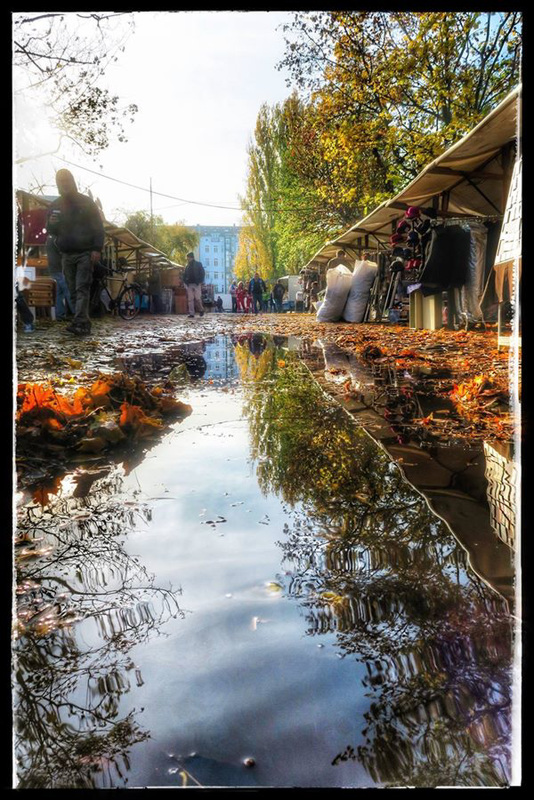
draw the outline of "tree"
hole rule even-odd
[[[182,264],[186,262],[186,254],[192,250],[198,243],[198,234],[181,222],[166,224],[160,215],[151,215],[145,211],[128,212],[123,225],[142,240],[152,245],[167,255],[170,259]]]
[[[236,265],[236,274],[248,276],[257,267],[264,277],[273,278],[298,270],[310,248],[316,249],[331,235],[340,230],[341,224],[353,218],[354,210],[342,209],[323,201],[318,195],[316,188],[318,182],[328,183],[329,164],[321,155],[309,113],[309,107],[294,94],[282,104],[263,105],[258,114],[253,141],[248,146],[248,169],[246,195],[240,199],[245,211],[245,224],[242,230]]]
[[[247,267],[255,267],[266,277],[275,277],[277,268],[277,248],[275,224],[277,205],[277,189],[279,181],[280,163],[279,137],[280,111],[278,106],[270,107],[263,103],[258,114],[253,139],[247,147],[248,161],[247,187],[245,196],[240,198],[241,204],[245,210],[244,225],[248,229],[243,236],[243,246],[239,248],[237,261],[238,265],[247,263]],[[246,261],[251,257],[258,257],[258,262],[252,265]],[[251,239],[256,240],[254,246],[250,247]]]
[[[279,66],[289,69],[290,78],[308,98],[316,116],[316,136],[325,159],[331,166],[330,181],[317,184],[318,191],[324,199],[334,190],[340,202],[357,203],[362,213],[399,189],[417,174],[425,164],[465,134],[513,88],[519,79],[521,51],[521,14],[517,12],[424,12],[328,11],[296,14],[293,23],[283,26],[287,34],[285,55]]]
[[[26,153],[28,133],[27,119],[46,118],[58,136],[56,148],[49,153],[57,152],[66,140],[93,156],[107,147],[113,132],[120,141],[126,141],[124,125],[128,119],[131,123],[138,108],[133,104],[121,106],[119,98],[99,84],[108,66],[117,60],[133,27],[133,17],[119,13],[72,13],[50,12],[46,13],[17,13],[13,19],[13,47],[15,106],[15,116],[18,126],[17,137],[21,154],[18,163],[46,154],[41,152]]]

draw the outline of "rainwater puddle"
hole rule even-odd
[[[16,546],[19,635],[16,640],[15,753],[19,788],[195,787],[294,787],[505,786],[511,781],[512,622],[505,601],[469,568],[466,553],[382,449],[320,390],[293,353],[260,335],[189,344],[171,359],[140,355],[132,369],[175,371],[180,396],[194,411],[134,460],[90,466],[64,475],[46,501],[21,503],[18,533],[27,537]]]

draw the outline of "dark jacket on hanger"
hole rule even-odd
[[[466,280],[470,255],[471,236],[469,232],[459,225],[440,225],[433,229],[425,266],[421,276],[421,283],[435,286],[437,291],[464,285]]]

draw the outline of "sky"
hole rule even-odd
[[[100,199],[108,221],[122,221],[125,211],[150,210],[150,185],[152,181],[152,210],[168,223],[180,221],[188,225],[239,225],[242,220],[238,196],[246,191],[247,145],[251,138],[261,104],[282,102],[291,92],[285,81],[285,73],[275,69],[284,54],[284,35],[279,26],[294,16],[287,12],[144,12],[134,12],[135,29],[118,61],[107,70],[103,83],[126,104],[135,103],[139,109],[132,124],[126,124],[127,143],[116,142],[93,160],[78,150],[58,151],[73,164],[67,164],[56,156],[41,156],[14,167],[14,186],[26,189],[37,182],[43,185],[43,194],[56,194],[54,171],[65,166],[72,171],[82,192],[88,188]],[[15,154],[18,159],[53,149],[57,137],[26,106],[16,103],[14,109]],[[137,189],[122,185],[118,180],[143,188]],[[189,201],[181,203],[158,193]]]

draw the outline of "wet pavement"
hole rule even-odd
[[[462,460],[407,442],[391,461],[392,432],[370,401],[370,375],[360,372],[364,408],[374,440],[330,393],[332,358],[343,360],[343,354],[298,341],[226,332],[226,320],[202,342],[201,327],[181,326],[182,337],[147,325],[144,344],[117,336],[109,349],[96,336],[93,363],[72,367],[74,384],[87,368],[121,369],[149,381],[173,379],[179,399],[192,405],[192,414],[136,450],[97,455],[20,491],[16,554],[19,633],[14,645],[17,673],[15,750],[20,788],[157,786],[346,787],[425,786],[507,786],[511,780],[514,748],[512,710],[514,623],[509,604],[513,554],[493,533],[492,569],[453,534],[445,512],[433,504],[439,494],[465,492],[469,520],[477,503],[487,519],[489,504],[477,450]],[[417,469],[435,495],[430,504],[418,489]],[[77,358],[59,347],[56,358]]]

